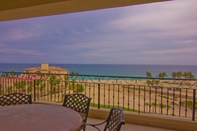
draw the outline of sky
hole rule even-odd
[[[44,62],[53,63],[78,64],[146,64],[179,65],[197,65],[197,0],[176,0],[172,1],[138,5],[114,8],[66,14],[33,18],[0,22],[0,63],[40,63]]]

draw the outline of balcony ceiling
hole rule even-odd
[[[168,1],[166,0],[1,0],[0,3],[0,21],[14,20],[19,19],[36,17],[53,15],[69,13],[75,12],[79,12],[91,10],[95,10],[100,9],[117,7],[134,5],[139,4],[143,4],[155,2]]]

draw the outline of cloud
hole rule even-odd
[[[47,55],[44,53],[32,50],[26,50],[14,49],[10,49],[2,48],[4,49],[0,49],[1,54],[2,53],[13,54],[29,55],[42,56],[43,56]]]
[[[0,35],[0,42],[14,42],[24,40],[30,39],[32,40],[34,38],[38,38],[41,34],[42,30],[40,28],[38,24],[35,24],[31,22],[30,23],[26,22],[22,22],[21,20],[21,22],[17,21],[16,22],[12,21],[11,22],[5,23],[5,25],[2,24],[2,26],[1,25],[0,23],[0,30],[2,27],[3,26],[5,26],[8,27],[1,31],[2,33]]]
[[[197,64],[193,59],[197,54],[196,50],[197,34],[196,35],[197,27],[197,18],[196,14],[197,10],[195,6],[197,2],[196,0],[177,0],[175,1],[163,2],[132,6],[108,9],[61,15],[20,20],[0,23],[0,55],[8,59],[0,59],[0,62],[11,62],[16,61],[12,58],[19,59],[18,62],[43,62],[41,61],[56,63],[79,63],[120,64],[156,64],[161,63],[166,64],[175,62],[179,64],[186,64],[182,61],[187,61],[187,64]]]
[[[152,51],[146,51],[142,53],[144,54],[152,54],[157,55],[172,54],[196,54],[197,48],[197,47],[193,48],[190,48],[176,49],[160,50]]]
[[[137,6],[133,8],[125,8],[123,13],[124,17],[115,20],[108,23],[109,27],[113,30],[120,31],[125,31],[136,32],[136,33],[140,32],[144,35],[143,31],[148,31],[152,33],[149,35],[158,35],[162,36],[166,38],[172,35],[175,37],[180,35],[185,36],[193,35],[196,30],[196,27],[194,30],[194,25],[196,24],[197,20],[196,16],[195,18],[195,13],[197,10],[194,5],[195,2],[197,5],[197,1],[170,1],[172,2],[168,2],[152,4],[144,6]]]

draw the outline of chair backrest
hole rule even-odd
[[[124,113],[122,109],[118,108],[112,108],[110,111],[109,115],[106,121],[106,125],[105,126],[104,131],[120,131],[122,125],[126,123],[125,122],[123,119]]]
[[[1,96],[0,97],[0,105],[2,106],[9,105],[24,104],[32,104],[32,96],[28,94],[16,93],[12,93],[10,94],[5,95]]]
[[[91,98],[90,98],[83,94],[67,94],[65,97],[64,101],[62,106],[64,106],[68,108],[72,109],[78,112],[81,116],[83,120],[83,122],[86,122],[87,120],[89,109]]]

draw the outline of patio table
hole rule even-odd
[[[0,107],[0,116],[1,120],[0,121],[0,130],[3,131],[53,131],[77,131],[80,127],[82,123],[82,120],[80,115],[75,111],[65,107],[55,105],[35,104],[28,104],[24,105],[17,105]]]

